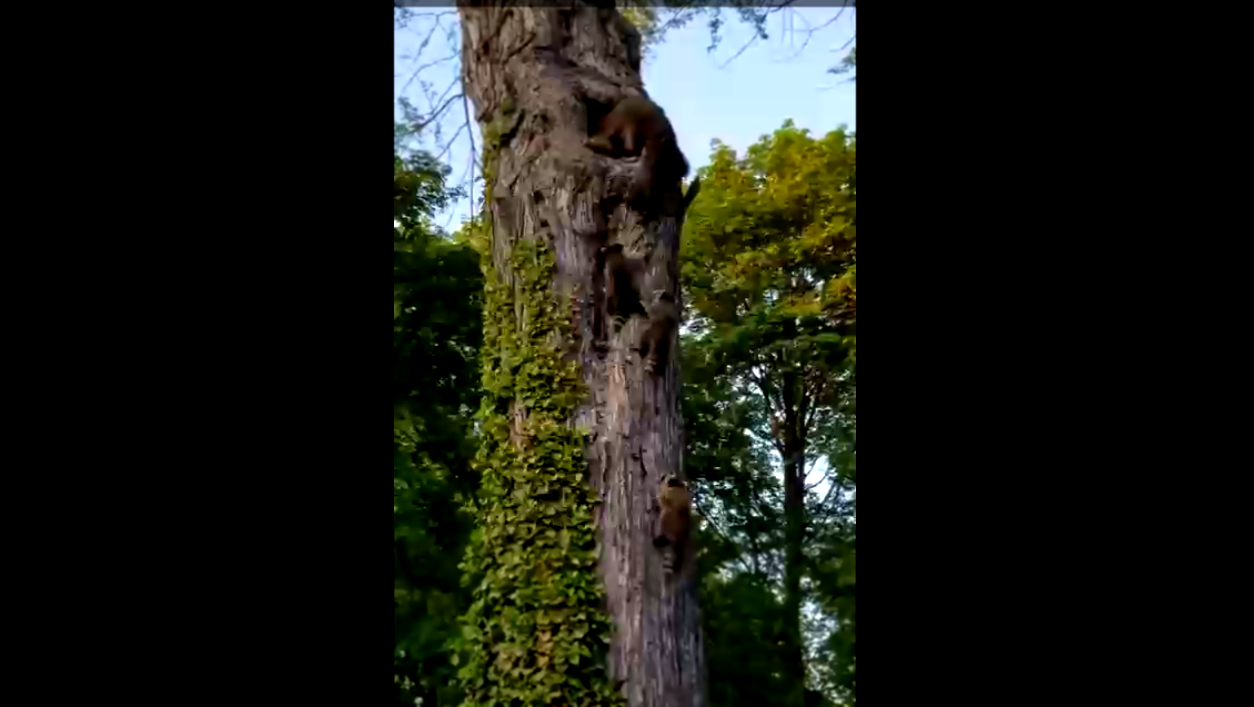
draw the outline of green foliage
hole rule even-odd
[[[829,69],[829,73],[838,74],[851,74],[850,81],[856,80],[856,46],[854,46],[846,56],[842,58],[841,63],[835,67]]]
[[[445,181],[450,169],[425,151],[408,151],[406,155],[394,153],[394,219],[400,222],[402,229],[397,235],[398,240],[411,240],[416,237],[437,236],[438,230],[431,221],[435,214],[446,207],[451,199],[460,195],[459,190],[447,188]],[[396,128],[396,136],[406,136],[408,129],[398,124]],[[397,143],[404,142],[409,137],[398,137]]]
[[[709,336],[710,356],[760,402],[760,421],[769,425],[771,414],[781,417],[782,379],[791,372],[802,387],[798,394],[812,396],[813,425],[805,431],[810,452],[838,457],[848,447],[853,395],[853,371],[856,360],[856,147],[854,139],[839,130],[817,139],[789,123],[750,148],[742,160],[727,146],[716,146],[711,165],[703,170],[701,194],[691,208],[683,242],[683,276],[696,330]]]
[[[569,317],[552,291],[553,255],[533,240],[516,243],[509,261],[513,284],[507,284],[486,259],[483,268],[487,279],[482,370],[484,396],[479,412],[482,434],[476,465],[482,472],[479,525],[462,568],[473,590],[473,602],[464,618],[458,657],[468,705],[613,705],[621,699],[607,680],[603,658],[610,636],[610,622],[603,609],[604,595],[597,569],[595,529],[593,523],[595,497],[587,485],[583,433],[567,425],[582,395],[578,366],[552,344],[556,337],[568,337]]]
[[[605,662],[611,627],[597,565],[594,507],[597,500],[586,479],[585,435],[568,424],[584,394],[578,363],[553,344],[571,336],[569,307],[553,289],[554,256],[541,242],[526,240],[514,244],[505,273],[496,272],[489,249],[491,224],[486,215],[469,227],[466,240],[478,248],[485,280],[481,369],[483,397],[479,408],[480,444],[474,465],[483,477],[478,497],[478,523],[462,565],[464,584],[471,589],[472,602],[462,617],[462,633],[452,644],[467,705],[557,705],[610,706],[624,703],[608,678]],[[490,204],[497,139],[486,139],[484,162],[487,173],[484,202]],[[492,124],[510,121],[506,110]]]
[[[751,147],[742,160],[727,146],[717,145],[709,167],[703,169],[701,193],[689,213],[683,245],[683,276],[700,330],[709,330],[717,344],[715,356],[737,371],[797,372],[826,405],[839,400],[838,376],[853,362],[856,350],[856,150],[854,140],[838,129],[817,140],[788,121],[780,130]],[[766,383],[773,394],[762,401],[778,407],[780,391]]]
[[[779,645],[785,624],[783,608],[769,581],[762,577],[742,573],[725,578],[716,574],[707,574],[703,580],[700,600],[705,632],[705,647],[709,670],[710,704],[722,707],[769,707],[785,704],[782,698],[790,691]]]
[[[706,520],[707,537],[701,539],[702,576],[711,576],[728,564],[758,577],[778,575],[777,553],[781,545],[781,487],[772,470],[767,445],[752,433],[764,425],[760,408],[738,390],[717,359],[717,343],[708,337],[692,335],[683,337],[682,391],[680,397],[686,440],[684,467],[693,484],[694,498]]]
[[[836,630],[832,631],[821,648],[815,667],[822,677],[823,682],[831,687],[833,693],[839,696],[844,704],[854,704],[856,692],[856,529],[844,528],[826,540],[812,575],[817,585],[821,608],[836,621]]]
[[[685,388],[682,402],[688,434],[685,462],[698,480],[697,493],[714,535],[703,558],[707,575],[701,602],[708,636],[725,636],[728,644],[709,650],[710,672],[725,677],[728,704],[767,685],[763,696],[743,703],[794,705],[822,700],[817,692],[777,681],[797,673],[788,656],[797,655],[799,615],[785,615],[803,601],[823,612],[835,629],[806,654],[811,686],[852,704],[855,655],[853,611],[856,472],[856,141],[840,129],[818,138],[788,122],[739,156],[726,146],[716,145],[710,165],[702,170],[702,190],[688,214],[681,258],[692,335],[685,339]],[[809,488],[800,506],[787,507],[768,454],[772,450],[782,458],[802,451],[807,459],[824,459],[833,472],[822,497]],[[769,644],[754,643],[745,626],[778,626]],[[790,604],[786,576],[810,578]],[[780,530],[801,523],[801,531],[790,535]]]
[[[699,300],[694,303],[698,312],[715,322],[740,324],[751,321],[760,312],[778,312],[789,316],[810,317],[820,315],[829,304],[843,304],[854,295],[852,268],[856,263],[856,149],[853,137],[838,129],[817,140],[787,120],[784,127],[750,147],[742,160],[729,147],[718,144],[702,179],[702,192],[688,217],[685,241],[684,277]]]
[[[641,48],[643,53],[648,54],[658,45],[664,32],[665,26],[661,24],[657,7],[651,3],[643,3],[636,5],[619,5],[618,9],[622,17],[636,28],[641,36]]]
[[[461,586],[457,563],[472,526],[460,507],[477,486],[469,464],[474,451],[468,420],[479,399],[475,366],[479,348],[482,281],[475,252],[466,245],[452,242],[434,229],[430,218],[449,198],[443,182],[446,172],[429,155],[417,154],[406,160],[395,158],[394,183],[394,387],[395,701],[412,706],[417,697],[427,706],[455,704],[461,697],[452,682],[454,672],[443,646],[457,630],[456,618],[468,603],[468,594]]]

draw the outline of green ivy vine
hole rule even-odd
[[[584,393],[577,361],[566,360],[554,339],[569,340],[571,322],[552,286],[555,260],[543,241],[520,240],[508,258],[513,282],[506,282],[493,266],[491,255],[491,217],[486,207],[478,238],[485,280],[484,329],[481,363],[483,396],[478,414],[481,442],[475,462],[482,474],[477,526],[462,564],[465,580],[473,587],[473,603],[462,618],[462,633],[453,656],[465,694],[464,707],[550,705],[617,707],[626,702],[610,681],[604,664],[612,625],[605,611],[605,595],[598,571],[594,519],[595,497],[586,479],[585,434],[567,424]],[[485,128],[484,168],[494,171],[501,132]],[[493,174],[485,174],[485,204],[490,205]],[[516,411],[520,429],[510,430]],[[499,120],[514,122],[508,109]]]

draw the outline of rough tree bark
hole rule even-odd
[[[664,475],[681,473],[682,429],[678,403],[677,331],[656,372],[647,371],[635,346],[648,320],[634,315],[617,331],[605,317],[605,278],[599,256],[601,246],[622,243],[626,254],[644,259],[641,293],[669,292],[679,301],[678,253],[684,203],[680,185],[658,185],[661,197],[650,206],[630,205],[622,198],[640,176],[638,163],[595,155],[584,146],[600,117],[627,95],[642,95],[639,36],[613,9],[572,3],[567,8],[515,7],[499,2],[483,4],[461,0],[463,78],[484,135],[493,265],[504,282],[512,282],[510,255],[522,241],[536,242],[555,256],[552,292],[571,312],[570,340],[553,342],[577,361],[587,395],[568,424],[589,432],[584,452],[590,485],[600,497],[596,515],[600,571],[614,628],[607,658],[609,675],[632,707],[686,707],[706,704],[705,668],[691,552],[672,575],[664,571],[661,552],[651,544],[658,522],[656,495]],[[522,438],[527,409],[520,401],[515,409],[515,432]]]

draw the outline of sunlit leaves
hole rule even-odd
[[[695,333],[685,340],[685,422],[691,420],[686,461],[700,474],[697,492],[704,495],[717,537],[706,538],[705,565],[713,576],[706,581],[703,603],[708,631],[731,642],[710,655],[710,669],[729,683],[725,704],[783,704],[792,685],[778,684],[759,696],[755,687],[791,674],[781,660],[797,617],[784,617],[782,606],[753,591],[783,591],[782,577],[793,572],[807,578],[802,587],[821,608],[836,616],[839,636],[825,642],[808,667],[834,693],[852,686],[853,642],[851,564],[823,558],[852,556],[853,498],[856,491],[856,141],[841,129],[817,138],[789,122],[740,154],[716,142],[709,166],[702,170],[702,190],[688,214],[683,243],[682,263],[689,322]],[[811,488],[793,518],[802,518],[800,563],[785,564],[784,509],[769,452],[795,454],[799,448],[807,459],[829,461],[831,472],[823,489]],[[770,615],[776,636],[757,647],[737,633]],[[743,596],[749,605],[726,603],[728,592]]]

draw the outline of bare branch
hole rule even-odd
[[[813,484],[806,487],[806,492],[811,491],[829,479],[831,475],[831,468],[829,464],[828,470],[826,471],[821,479]],[[807,478],[813,470],[814,463],[818,461],[816,457],[815,462],[811,464],[811,469],[805,473]]]
[[[758,385],[768,403],[768,409],[772,410],[773,415],[773,407],[783,408],[782,401],[777,401],[771,397],[774,393],[768,377],[764,371],[754,371],[751,369],[749,377]]]
[[[450,98],[426,120],[423,121],[416,126],[418,130],[422,130],[439,117],[439,115],[456,99],[462,96],[460,93]]]
[[[751,39],[747,42],[731,57],[717,68],[723,69],[745,52],[748,48],[757,42],[760,38],[759,34],[755,33]]]
[[[416,70],[415,74],[420,72],[426,69],[457,58],[459,56],[456,52],[448,56],[438,59],[423,65]]]
[[[695,10],[689,9],[679,9],[674,12],[668,20],[659,27],[659,34],[673,28],[681,26],[697,14]]]
[[[440,26],[437,15],[436,21],[432,26],[430,30],[422,40],[414,54],[413,62],[416,62],[421,56],[423,51],[428,45],[435,32]],[[401,91],[402,95],[409,87],[422,71],[446,60],[453,57],[437,60],[419,67],[410,77],[405,84]]]
[[[430,30],[420,43],[415,54],[415,59],[420,56],[422,51],[427,47],[437,28],[439,28],[439,21],[437,17]]]
[[[811,406],[812,399],[806,395],[806,382],[804,377],[804,373],[798,375],[797,386],[798,399],[796,404],[797,406],[797,415],[802,423],[801,428],[797,433],[803,437],[807,436],[809,431],[808,422],[813,417],[813,412],[819,406]]]
[[[773,508],[772,506],[768,506],[766,502],[762,500],[760,490],[756,484],[750,485],[750,492],[751,500],[755,506],[755,510],[760,516],[763,515],[763,509]]]
[[[751,381],[757,385],[762,393],[767,405],[768,414],[775,415],[773,400],[771,398],[771,392],[765,375],[760,373],[756,373],[751,369],[748,376]]]
[[[807,431],[810,430],[817,413],[822,406],[818,404],[814,404],[809,410],[804,424]],[[825,386],[825,379],[820,376],[816,388],[813,393],[808,395],[809,400],[817,400],[818,396],[823,390]]]
[[[837,14],[827,21],[816,27],[807,27],[803,30],[805,34],[805,38],[801,46],[789,57],[782,61],[790,61],[796,59],[806,48],[815,34],[835,22],[840,16],[844,9],[843,6]],[[795,15],[801,17],[802,21],[808,25],[804,17],[794,11]],[[795,33],[795,30],[790,30],[790,33]]]
[[[429,96],[428,98],[429,103],[434,110],[435,103],[445,100],[453,88],[460,85],[460,79],[454,79],[446,88],[444,91],[436,101],[430,101]]]
[[[420,12],[410,9],[412,14],[417,17],[428,17],[437,19],[443,16],[456,15],[456,10],[451,10],[435,12]],[[398,8],[407,8],[407,6],[400,2],[395,2],[394,5]]]
[[[771,391],[764,373],[756,374],[750,369],[749,377],[758,387],[761,392],[766,403],[767,413],[772,422],[772,433],[770,437],[771,444],[782,457],[784,453],[784,446],[782,441],[778,437],[775,425],[783,423],[777,422],[778,416],[775,411],[775,406],[771,398]]]
[[[845,8],[843,6],[835,16],[817,27],[811,29],[807,29],[808,34],[812,34],[827,27],[839,19]]]
[[[693,506],[704,520],[708,522],[714,530],[716,534],[726,542],[732,545],[737,544],[718,524],[710,513],[707,513],[697,501],[695,497],[691,498]],[[739,562],[744,570],[748,572],[752,572],[752,567],[748,565],[743,557],[737,556],[735,559]]]
[[[409,88],[413,81],[418,77],[419,71],[414,71],[401,89],[400,94],[404,94]]]
[[[832,494],[842,487],[839,481],[839,476],[837,479],[833,482],[824,498],[820,503],[820,506],[827,506]]]
[[[837,494],[837,498],[839,499],[839,493],[845,486],[842,484],[839,472],[833,479],[832,484],[824,498],[820,503],[820,506],[826,506],[834,493]]]
[[[434,158],[437,160],[441,159],[446,154],[447,154],[457,137],[467,126],[463,123],[457,130],[439,154]]]

